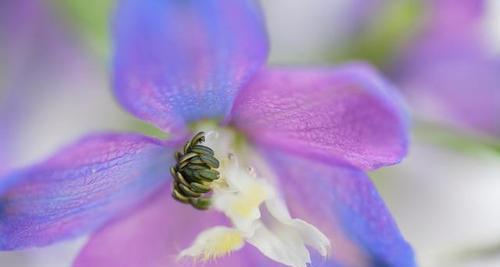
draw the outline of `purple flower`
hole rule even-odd
[[[500,136],[500,122],[498,118],[500,111],[500,57],[492,55],[488,50],[481,26],[485,15],[486,7],[485,1],[479,0],[454,1],[450,0],[435,0],[427,7],[430,11],[430,17],[420,33],[406,49],[394,69],[398,69],[396,76],[402,87],[406,89],[417,110],[428,117],[450,125],[494,136]]]
[[[118,7],[115,25],[114,92],[121,104],[134,115],[172,134],[168,142],[136,134],[107,133],[91,135],[65,148],[44,162],[0,177],[0,249],[7,250],[41,246],[91,232],[92,236],[73,266],[189,266],[193,265],[214,266],[325,266],[415,266],[412,250],[402,237],[382,201],[364,171],[399,162],[406,153],[407,145],[406,121],[392,88],[371,68],[360,63],[334,68],[318,68],[262,67],[269,51],[262,17],[258,5],[248,0],[165,1],[151,0],[123,0]]]

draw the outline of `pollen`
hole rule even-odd
[[[226,227],[218,226],[206,230],[200,234],[189,248],[182,251],[179,255],[180,258],[191,257],[197,260],[205,262],[226,256],[232,252],[240,249],[244,244],[244,239],[239,230]]]
[[[203,260],[208,260],[218,258],[227,255],[236,249],[241,247],[244,241],[241,235],[236,231],[225,232],[222,236],[220,236],[218,240],[214,240],[212,246],[208,246],[206,250],[204,251]]]

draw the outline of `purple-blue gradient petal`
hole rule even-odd
[[[298,156],[266,148],[261,150],[279,177],[280,189],[283,193],[293,216],[302,219],[315,225],[330,238],[332,245],[327,261],[315,254],[312,266],[322,266],[409,267],[416,266],[413,252],[411,248],[401,235],[393,219],[368,176],[361,171],[355,169],[325,164]]]
[[[211,227],[229,224],[222,214],[212,211],[198,211],[189,206],[174,201],[170,195],[168,186],[163,188],[160,192],[140,206],[119,219],[109,223],[99,231],[93,235],[74,262],[73,267],[106,267],[110,266],[131,267],[143,266],[148,267],[194,267],[198,266],[211,267],[224,266],[247,267],[276,267],[281,266],[263,257],[256,249],[249,245],[245,246],[243,250],[233,253],[226,257],[204,263],[196,263],[191,260],[178,260],[176,257],[181,250],[189,246],[200,232]]]
[[[263,69],[258,72],[237,98],[232,112],[231,122],[247,134],[253,141],[281,148],[308,156],[328,161],[343,162],[364,169],[372,169],[399,162],[406,155],[408,134],[407,129],[407,118],[400,105],[400,100],[391,86],[372,69],[365,64],[353,64],[338,68],[312,69],[277,68]]]
[[[176,131],[182,130],[186,122],[207,118],[224,118],[229,111],[240,88],[266,60],[268,51],[267,38],[259,6],[253,0],[175,0],[171,1],[149,0],[124,0],[118,5],[114,32],[115,43],[114,78],[115,94],[120,103],[130,112],[142,119],[152,123],[162,129]]]
[[[500,121],[498,117],[500,113],[500,63],[500,57],[491,55],[488,50],[480,25],[485,9],[484,1],[458,1],[443,0],[434,2],[431,8],[431,17],[429,22],[411,44],[404,52],[395,68],[395,77],[402,86],[416,107],[417,112],[436,120],[458,127],[495,136],[500,136]]]
[[[145,199],[167,181],[169,176],[168,168],[172,163],[172,150],[157,140],[139,135],[131,134],[117,134],[109,133],[89,136],[65,148],[43,163],[12,173],[0,178],[0,250],[18,249],[45,245],[95,230],[117,214],[126,210]]]

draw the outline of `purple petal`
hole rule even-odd
[[[82,267],[86,266],[101,267],[115,266],[128,267],[144,266],[149,267],[157,267],[200,266],[189,261],[176,259],[179,252],[190,245],[201,231],[213,226],[222,225],[226,223],[221,214],[211,211],[198,211],[189,206],[175,202],[170,195],[167,187],[149,201],[119,220],[108,224],[93,236],[74,262],[74,267]],[[264,267],[271,266],[279,266],[265,259],[250,245],[246,245],[243,250],[235,252],[229,256],[213,261],[201,264],[206,267],[227,266],[250,267],[260,266]]]
[[[464,27],[469,28],[474,25],[483,14],[486,7],[486,0],[464,0],[460,1],[450,0],[433,0],[428,3],[433,27],[444,33],[452,31],[453,32],[463,31]]]
[[[165,130],[179,130],[185,123],[205,118],[223,118],[228,112],[239,89],[264,62],[267,55],[268,46],[261,13],[257,4],[250,0],[159,1],[155,0],[126,0],[120,2],[117,14],[115,32],[115,92],[119,101],[126,109],[140,118],[152,123]]]
[[[398,162],[407,152],[407,136],[406,121],[398,105],[398,101],[390,87],[371,69],[363,65],[354,65],[337,69],[321,69],[311,70],[275,68],[261,71],[256,76],[239,96],[233,110],[232,122],[248,134],[255,141],[317,158],[344,162],[365,169],[371,169]]]
[[[457,4],[447,12],[444,6],[437,5],[434,16],[427,27],[404,53],[397,67],[396,77],[414,104],[417,112],[431,119],[478,132],[496,136],[500,136],[500,122],[498,118],[500,111],[500,57],[490,56],[486,46],[481,38],[481,33],[478,27],[480,20],[482,1],[466,1],[462,2],[448,1],[450,5]],[[443,20],[450,20],[448,27],[443,26]]]
[[[139,135],[125,134],[101,134],[87,137],[61,151],[43,163],[8,175],[0,179],[0,250],[7,250],[47,245],[59,240],[68,238],[94,230],[118,213],[141,201],[167,181],[169,176],[168,168],[172,163],[172,150],[162,145],[159,141]]]
[[[280,188],[283,192],[293,217],[300,218],[316,226],[331,239],[331,249],[328,260],[323,259],[317,255],[313,259],[312,266],[371,266],[406,267],[416,266],[412,250],[400,233],[390,214],[370,180],[363,172],[349,168],[328,165],[311,160],[276,151],[265,149],[266,154],[276,173],[280,178]]]

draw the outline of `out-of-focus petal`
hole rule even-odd
[[[70,44],[68,37],[54,19],[50,17],[48,9],[41,0],[34,0],[30,1],[21,0],[17,1],[0,1],[0,149],[0,171],[15,163],[15,153],[19,146],[19,127],[25,121],[26,115],[30,113],[42,93],[46,93],[44,86],[47,82],[44,79],[53,74],[54,66],[64,66],[65,70],[72,69],[73,65]]]
[[[111,50],[109,28],[109,21],[113,8],[116,4],[116,0],[81,1],[69,1],[56,1],[55,4],[61,16],[67,20],[68,24],[74,27],[73,29],[78,31],[81,39],[100,56],[108,60]]]
[[[486,0],[464,0],[460,1],[448,0],[434,0],[432,1],[428,1],[427,3],[433,26],[434,27],[445,33],[451,31],[462,31],[466,28],[478,26],[474,25],[483,14],[486,4]]]
[[[139,135],[125,134],[102,134],[87,137],[66,148],[41,164],[0,177],[0,249],[5,250],[47,245],[59,240],[68,238],[94,230],[118,213],[141,201],[156,190],[169,179],[168,166],[172,164],[172,151],[156,140]]]
[[[365,169],[370,169],[399,162],[406,153],[407,147],[407,130],[406,119],[399,106],[398,99],[387,83],[368,67],[361,65],[354,65],[343,68],[307,70],[299,69],[267,69],[259,72],[239,96],[233,109],[232,122],[256,141],[270,146],[274,146],[305,155],[330,161],[343,162]]]
[[[455,1],[443,0],[437,2],[433,7],[433,14],[429,22],[411,44],[404,52],[395,68],[395,77],[404,89],[415,108],[417,113],[429,119],[494,136],[500,136],[500,75],[500,57],[491,55],[483,38],[480,26],[481,16],[484,12],[484,1]]]
[[[291,212],[292,217],[300,218],[315,226],[331,240],[331,246],[328,259],[324,259],[318,255],[313,256],[312,266],[361,266],[372,267],[376,266],[405,267],[415,266],[413,251],[402,236],[384,204],[370,180],[363,172],[350,168],[331,166],[305,158],[267,149],[262,149],[279,178],[278,182]]]
[[[108,90],[108,79],[104,77],[106,72],[89,50],[57,14],[52,1],[42,0],[18,0],[14,1],[0,1],[0,168],[10,169],[21,166],[25,166],[46,157],[53,149],[69,142],[93,129],[117,129],[126,127],[129,118],[118,105],[114,105]]]
[[[446,46],[440,46],[438,39],[431,47],[424,44],[418,50],[414,50],[401,66],[398,78],[415,107],[417,112],[428,119],[435,120],[470,130],[500,137],[500,74],[500,59],[490,59],[484,56],[474,56],[475,52],[480,52],[472,44],[466,45],[460,41],[456,42],[449,39]]]
[[[223,118],[228,112],[239,89],[264,62],[267,56],[267,41],[259,6],[252,0],[159,1],[155,0],[124,0],[118,7],[114,36],[115,40],[114,78],[115,94],[122,105],[133,114],[165,130],[179,130],[187,122],[207,118]]]
[[[265,267],[280,266],[261,256],[253,246],[246,244],[244,248],[228,256],[215,260],[203,263],[199,262],[197,264],[188,259],[177,259],[180,252],[191,245],[199,233],[211,227],[227,224],[222,214],[211,211],[197,211],[188,205],[180,204],[172,199],[167,187],[144,205],[131,212],[119,220],[108,224],[101,230],[92,236],[88,243],[74,262],[74,267],[82,267],[86,266],[101,267],[115,266],[128,267],[142,266],[147,267],[188,267],[203,266],[207,267],[226,266],[251,267],[260,266]]]

